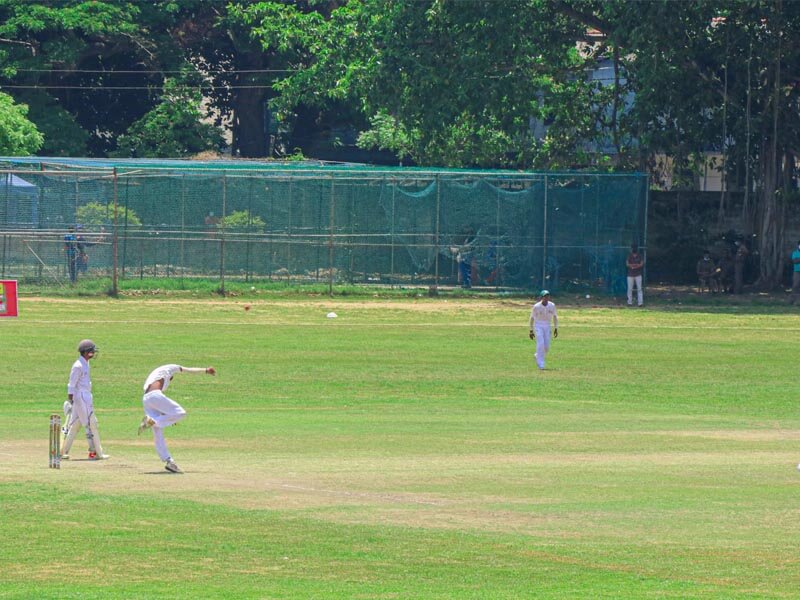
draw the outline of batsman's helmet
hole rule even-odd
[[[548,290],[544,289],[540,291],[540,297],[549,296],[550,294],[550,292]]]
[[[98,352],[98,349],[93,341],[89,339],[84,339],[79,343],[78,348],[78,353],[83,354],[89,352]]]

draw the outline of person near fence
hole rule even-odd
[[[535,359],[539,370],[545,370],[545,358],[550,348],[551,334],[551,319],[553,323],[553,327],[552,338],[558,338],[558,320],[555,304],[550,301],[550,294],[548,290],[542,290],[540,293],[541,300],[533,305],[529,319],[529,338],[536,340],[536,348]]]
[[[499,240],[491,240],[487,249],[485,256],[487,267],[490,271],[485,280],[486,285],[500,285],[502,281],[500,257],[499,244]]]
[[[732,258],[730,249],[726,248],[723,252],[718,264],[718,272],[717,276],[718,282],[718,289],[724,293],[732,293],[733,289],[734,271],[734,263]]]
[[[67,393],[68,401],[71,405],[71,412],[67,429],[66,437],[62,450],[62,459],[68,460],[72,445],[79,429],[82,425],[86,430],[90,460],[101,460],[111,458],[103,452],[100,439],[98,424],[94,411],[89,361],[96,356],[98,349],[91,339],[83,339],[78,346],[79,358],[74,362],[70,371]]]
[[[76,283],[79,269],[79,262],[82,256],[85,256],[85,241],[82,235],[76,234],[76,227],[70,227],[67,234],[64,237],[64,249],[67,262],[67,266],[71,283]]]
[[[717,292],[717,278],[716,280],[717,269],[716,265],[712,258],[709,250],[705,250],[702,258],[698,260],[696,267],[696,271],[699,283],[699,289],[700,293],[706,290],[713,292]]]
[[[735,243],[737,248],[734,258],[734,285],[733,294],[742,294],[744,271],[749,254],[749,251],[744,241],[737,240]]]
[[[206,227],[206,232],[209,236],[213,237],[217,232],[219,226],[221,222],[221,220],[213,211],[209,211],[206,216],[204,220]]]
[[[458,248],[457,258],[459,269],[459,277],[462,288],[468,289],[472,287],[472,282],[474,253],[474,249],[476,238],[474,231],[470,226],[464,229],[464,235],[462,243]]]
[[[178,373],[205,373],[213,376],[217,373],[213,367],[197,368],[185,367],[175,364],[167,364],[157,368],[150,373],[144,384],[143,406],[145,414],[138,429],[138,435],[147,429],[152,427],[156,451],[160,458],[165,464],[165,470],[175,473],[183,473],[174,461],[167,448],[163,432],[164,428],[177,423],[186,416],[186,411],[176,402],[164,394],[172,379]]]
[[[83,227],[80,225],[76,225],[76,241],[78,246],[78,250],[76,264],[76,269],[78,273],[86,274],[88,271],[89,256],[85,249],[95,244],[89,242],[82,232]]]
[[[800,297],[800,242],[799,240],[797,246],[791,255],[791,260],[793,269],[792,274],[792,293],[790,302],[793,306]]]
[[[626,259],[627,275],[627,302],[628,306],[632,306],[633,302],[633,290],[635,285],[637,292],[637,304],[639,307],[643,306],[642,276],[644,265],[644,260],[639,251],[638,245],[635,243],[631,245],[631,251]]]

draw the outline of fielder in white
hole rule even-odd
[[[71,406],[69,420],[61,458],[68,460],[72,444],[81,426],[86,429],[86,435],[89,447],[89,460],[100,460],[110,458],[103,451],[100,439],[97,419],[94,413],[89,361],[96,355],[98,349],[92,340],[87,339],[81,341],[78,346],[79,357],[74,363],[71,368],[67,390],[68,402]]]
[[[173,460],[167,448],[163,432],[164,428],[174,424],[186,417],[186,411],[177,403],[164,394],[174,377],[178,372],[216,374],[214,367],[198,368],[189,368],[174,364],[169,364],[158,367],[150,373],[144,384],[143,406],[145,413],[138,430],[139,434],[152,427],[156,450],[161,460],[165,462],[165,470],[175,473],[183,472]]]
[[[529,337],[536,340],[536,352],[535,356],[537,365],[540,370],[544,370],[545,366],[545,357],[550,347],[551,333],[550,324],[552,319],[554,326],[552,336],[558,338],[558,321],[556,309],[554,303],[550,302],[550,294],[548,290],[542,290],[540,294],[541,300],[533,305],[529,320],[529,326],[530,330]]]

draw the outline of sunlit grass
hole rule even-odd
[[[257,295],[246,298],[23,298],[20,320],[0,322],[9,391],[1,399],[0,476],[0,598],[300,598],[732,598],[793,597],[800,583],[795,552],[800,433],[794,372],[800,317],[763,309],[740,316],[731,310],[634,310],[560,305],[560,331],[543,374],[535,370],[527,328],[528,304],[519,299],[349,299],[312,296],[274,299]],[[90,336],[102,349],[93,367],[96,403],[109,462],[66,462],[59,473],[46,469],[46,415],[60,409],[77,341]],[[142,381],[152,368],[167,362],[219,368],[219,377],[180,374],[168,392],[190,412],[184,423],[167,431],[168,443],[186,475],[165,474],[147,437],[136,437]]]

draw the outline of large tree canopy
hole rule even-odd
[[[342,101],[359,107],[371,126],[361,136],[362,143],[385,148],[424,164],[503,166],[568,165],[578,162],[584,146],[596,133],[592,117],[598,88],[583,77],[591,56],[576,49],[576,42],[585,36],[582,24],[548,11],[545,2],[526,0],[509,0],[501,5],[485,1],[449,2],[407,2],[400,0],[352,0],[332,10],[330,16],[281,2],[259,2],[242,12],[265,45],[294,51],[293,70],[275,86],[282,94],[274,105],[286,115],[301,103],[318,106]],[[537,120],[548,123],[548,134],[537,139],[530,122]]]
[[[153,105],[142,88],[155,83],[160,86],[161,76],[146,72],[145,77],[119,71],[147,71],[155,61],[158,38],[147,30],[144,23],[155,14],[146,3],[102,0],[69,0],[33,3],[21,0],[0,0],[0,86],[34,108],[31,115],[46,135],[46,148],[57,154],[65,153],[51,145],[55,138],[64,138],[64,131],[74,130],[75,139],[64,139],[64,148],[101,155],[114,147],[116,137]],[[37,108],[55,105],[72,116],[65,118],[65,128]]]

